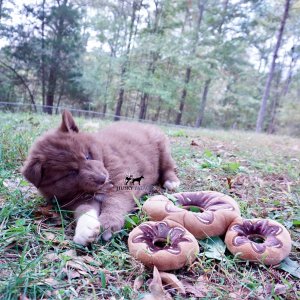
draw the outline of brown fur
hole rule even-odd
[[[159,182],[163,184],[167,181],[180,183],[174,172],[175,165],[170,155],[167,138],[157,127],[133,123],[115,123],[96,133],[84,133],[80,132],[70,113],[66,110],[63,114],[63,120],[60,127],[45,134],[36,141],[31,149],[22,171],[23,175],[38,188],[48,200],[55,196],[62,207],[73,210],[77,219],[83,214],[91,209],[96,209],[102,228],[113,232],[121,229],[124,222],[124,216],[134,208],[133,196],[140,197],[145,191],[132,190],[132,191],[117,190],[117,186],[124,186],[125,178],[132,174],[133,178],[144,177],[140,180],[141,185],[152,185]]]

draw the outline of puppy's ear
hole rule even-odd
[[[60,128],[61,131],[64,132],[74,132],[78,133],[79,131],[79,130],[73,118],[71,113],[67,110],[64,110],[62,114],[62,122]]]
[[[32,159],[30,160],[25,162],[25,164],[22,169],[21,171],[23,175],[26,179],[32,183],[38,188],[41,182],[42,178],[42,166],[41,162],[37,159]]]

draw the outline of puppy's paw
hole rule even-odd
[[[166,189],[171,190],[175,190],[179,187],[180,183],[180,181],[178,180],[174,181],[169,180],[165,181],[165,182],[163,186]]]
[[[100,223],[98,219],[97,212],[93,210],[90,210],[79,217],[76,227],[75,231],[75,235],[73,239],[74,242],[82,245],[85,246],[95,241],[100,232]]]
[[[112,238],[112,233],[121,230],[124,224],[124,218],[121,216],[116,216],[104,214],[101,214],[99,218],[103,232],[102,236],[103,240],[107,241]]]

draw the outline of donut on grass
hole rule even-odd
[[[227,247],[231,253],[243,259],[251,261],[258,261],[263,263],[266,265],[275,265],[279,263],[288,256],[291,250],[291,238],[289,233],[285,227],[276,221],[268,219],[247,219],[237,218],[230,226],[225,237],[225,242]]]
[[[160,222],[152,222],[154,221],[145,222],[135,228],[130,232],[128,241],[129,251],[134,257],[148,267],[156,266],[158,270],[164,271],[180,269],[184,266],[193,263],[199,252],[199,246],[197,241],[194,236],[179,224],[165,220]]]
[[[240,210],[238,205],[234,199],[224,194],[213,191],[203,191],[199,192],[189,192],[177,193],[172,195],[176,200],[174,202],[162,195],[154,196],[147,200],[143,205],[143,209],[152,220],[159,221],[166,219],[174,221],[180,224],[190,232],[198,239],[222,235],[226,233],[227,229],[234,219],[240,216]]]

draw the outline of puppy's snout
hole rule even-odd
[[[104,184],[107,178],[105,175],[101,174],[102,175],[97,175],[99,176],[95,177],[95,182],[98,184]]]

